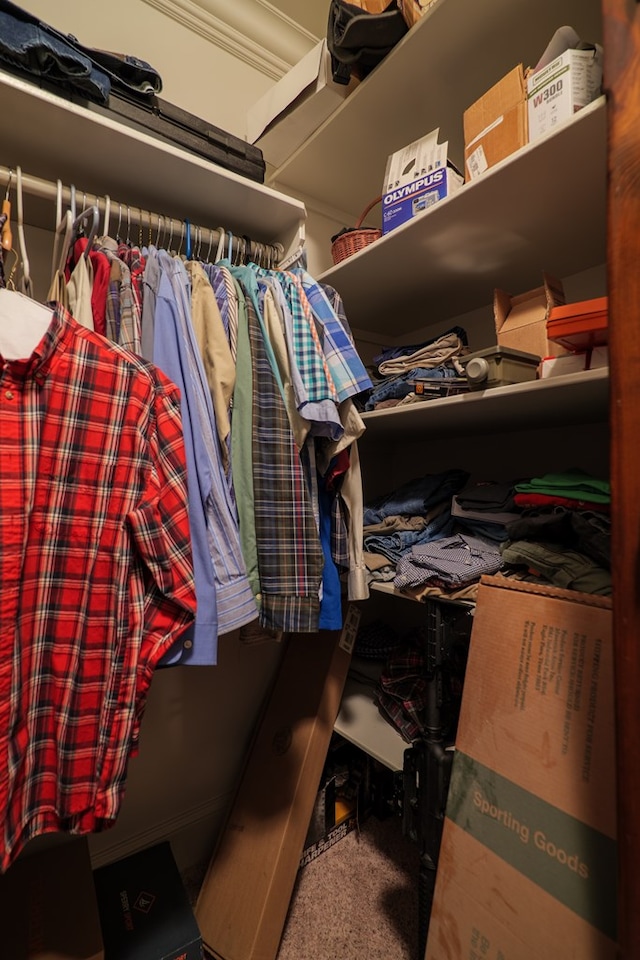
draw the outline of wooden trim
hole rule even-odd
[[[617,722],[620,956],[626,959],[640,957],[640,870],[640,767],[637,756],[640,740],[640,637],[640,572],[639,557],[640,535],[640,123],[640,4],[631,0],[603,0],[605,83],[608,99],[608,259],[611,426],[612,539],[614,591],[613,600]]]

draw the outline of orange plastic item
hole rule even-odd
[[[589,300],[553,307],[550,312],[546,325],[548,339],[572,351],[588,350],[597,346],[604,346],[608,344],[608,300],[606,296]]]

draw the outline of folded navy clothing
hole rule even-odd
[[[409,481],[398,488],[383,495],[365,505],[363,520],[365,526],[380,522],[384,517],[392,515],[424,515],[428,509],[436,504],[451,500],[452,496],[468,481],[469,473],[459,469],[451,469],[437,474],[428,474]]]
[[[469,484],[456,495],[457,504],[466,509],[493,511],[498,510],[513,510],[516,479],[505,482],[485,481]]]
[[[111,86],[108,76],[101,70],[93,65],[92,61],[54,31],[50,31],[33,18],[23,19],[5,8],[15,6],[5,0],[0,0],[0,59],[32,75],[45,78],[54,83],[68,85],[90,98],[106,104],[110,93]]]
[[[103,104],[108,102],[112,85],[136,99],[146,99],[162,91],[162,80],[157,71],[146,62],[130,55],[94,49],[84,46],[71,34],[64,34],[39,19],[9,0],[0,0],[0,60],[23,71],[77,91]]]

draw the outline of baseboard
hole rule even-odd
[[[186,870],[209,858],[221,829],[232,798],[231,793],[212,798],[163,820],[156,820],[147,828],[116,836],[117,825],[112,836],[108,833],[92,835],[89,840],[92,865],[94,869],[129,855],[163,840],[169,840],[179,869]]]

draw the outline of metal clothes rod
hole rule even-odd
[[[266,244],[254,241],[246,237],[236,235],[222,227],[208,228],[175,218],[160,214],[114,200],[107,195],[98,196],[75,187],[61,186],[62,202],[69,207],[75,191],[75,198],[81,201],[81,210],[88,203],[98,206],[102,224],[109,228],[115,223],[118,238],[142,246],[152,243],[157,246],[163,245],[180,253],[184,253],[187,247],[187,226],[189,230],[192,255],[199,260],[205,252],[207,261],[213,255],[218,259],[217,252],[220,247],[220,258],[226,257],[234,262],[246,262],[250,260],[266,266],[275,267],[283,255],[284,249],[281,243]],[[59,193],[59,184],[21,172],[22,188],[27,194],[52,201],[52,227],[54,226],[55,206]],[[10,192],[15,192],[16,179],[15,168],[0,166],[1,190],[5,190],[11,177]],[[104,234],[109,233],[110,229],[104,229]]]

